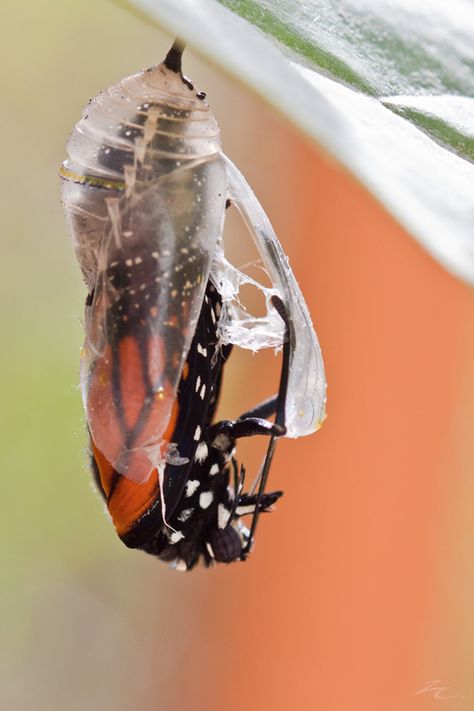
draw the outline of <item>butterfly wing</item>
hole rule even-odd
[[[306,303],[284,252],[264,211],[244,177],[232,162],[224,156],[227,173],[229,196],[243,218],[253,238],[267,272],[271,279],[274,292],[282,299],[288,318],[291,335],[291,348],[289,356],[289,373],[285,408],[287,433],[287,437],[298,437],[310,434],[319,428],[325,418],[326,392],[326,383],[324,367],[321,351]],[[265,346],[274,345],[269,338],[275,330],[271,307],[268,313],[270,328],[263,331],[263,342]]]
[[[193,340],[186,359],[173,408],[172,429],[167,435],[169,443],[167,461],[162,469],[156,468],[145,482],[136,482],[118,472],[91,438],[92,467],[119,535],[129,547],[141,547],[172,515],[182,498],[195,457],[202,457],[207,446],[202,442],[207,427],[213,417],[217,404],[224,360],[231,349],[221,350],[218,345],[216,324],[220,298],[213,286],[209,283],[204,300]]]

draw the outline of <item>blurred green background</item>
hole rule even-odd
[[[1,482],[1,636],[0,709],[40,709],[131,708],[147,691],[147,677],[168,673],[166,656],[150,659],[151,630],[144,611],[159,604],[171,572],[140,555],[132,556],[119,543],[103,511],[102,501],[92,493],[85,452],[86,442],[78,383],[78,364],[82,333],[81,319],[84,291],[66,231],[60,202],[58,168],[65,155],[65,140],[89,98],[126,75],[161,60],[170,40],[108,2],[32,1],[2,5],[2,35],[0,63],[3,68],[0,115],[2,142],[1,197],[1,299],[2,346],[0,352],[2,407],[0,460]],[[131,676],[128,683],[115,694],[113,682],[122,670]],[[175,621],[178,633],[187,620]],[[141,578],[142,569],[149,569],[146,582]]]
[[[171,40],[108,1],[29,0],[2,6],[0,121],[2,141],[0,236],[2,346],[0,350],[1,405],[1,608],[0,710],[41,710],[234,709],[248,701],[247,688],[241,685],[240,664],[253,680],[252,698],[272,699],[271,709],[287,708],[294,698],[313,710],[317,690],[325,711],[408,711],[434,708],[433,696],[414,696],[427,679],[450,675],[455,694],[467,694],[472,634],[465,633],[467,614],[471,615],[472,465],[472,372],[469,377],[472,302],[467,288],[442,271],[341,169],[321,157],[252,98],[187,51],[184,70],[206,92],[223,130],[225,151],[238,163],[272,218],[295,268],[321,335],[330,383],[329,420],[317,438],[281,444],[271,482],[289,489],[277,516],[261,528],[256,563],[182,576],[140,553],[132,553],[120,544],[92,488],[87,463],[78,370],[84,290],[63,221],[58,173],[68,135],[87,101],[105,87],[163,58]],[[251,356],[235,354],[226,391],[231,415],[255,403],[273,389],[275,364],[254,376]],[[236,362],[242,374],[231,377]]]

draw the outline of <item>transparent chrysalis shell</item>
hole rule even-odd
[[[208,278],[212,280],[224,301],[218,329],[222,342],[256,350],[282,347],[284,335],[283,321],[269,302],[274,293],[281,298],[289,315],[291,350],[286,415],[287,436],[298,437],[314,432],[324,419],[326,386],[320,349],[306,304],[283,251],[264,212],[242,175],[222,153],[219,128],[203,95],[169,61],[173,49],[163,63],[120,81],[90,101],[67,143],[68,157],[62,167],[62,195],[70,233],[89,293],[86,304],[85,339],[81,367],[81,383],[88,426],[95,445],[119,473],[138,482],[145,482],[155,467],[161,470],[174,452],[169,437],[173,427],[176,392],[196,326]],[[252,282],[266,295],[267,316],[256,318],[238,307],[239,286],[250,279],[226,260],[221,234],[227,197],[236,206],[253,236],[273,288]],[[122,389],[127,391],[127,403],[120,402]]]
[[[204,98],[182,75],[161,64],[120,81],[93,99],[72,132],[67,145],[69,157],[62,166],[63,189],[62,196],[71,236],[90,296],[86,306],[86,334],[81,367],[81,383],[88,424],[94,443],[117,471],[139,482],[149,478],[171,417],[176,390],[196,326],[218,237],[222,231],[225,203],[226,179],[218,126]],[[137,420],[127,437],[120,435],[120,416],[114,417],[109,403],[117,399],[111,354],[119,346],[121,350],[119,361],[121,382],[136,383],[136,402],[129,403],[122,417]],[[127,340],[127,326],[134,337]],[[147,424],[140,427],[139,417]]]
[[[265,347],[278,347],[283,342],[283,332],[281,319],[269,303],[272,294],[278,295],[285,305],[290,327],[290,362],[285,412],[286,436],[294,438],[311,434],[319,428],[325,418],[326,390],[326,381],[321,351],[304,298],[292,271],[287,258],[264,211],[244,177],[228,158],[224,156],[227,170],[227,190],[229,197],[242,216],[253,238],[273,287],[269,289],[249,278],[227,262],[219,244],[214,260],[211,274],[221,293],[224,304],[231,303],[234,317],[219,324],[224,342],[230,342],[255,351]],[[236,307],[235,300],[241,284],[250,281],[265,294],[268,312],[265,317],[255,318]],[[236,318],[236,309],[240,317]]]

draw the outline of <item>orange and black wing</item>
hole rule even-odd
[[[182,373],[170,423],[166,433],[169,455],[160,481],[158,469],[154,469],[147,481],[140,483],[118,473],[91,440],[92,467],[119,536],[130,547],[141,547],[172,515],[182,497],[199,443],[205,436],[206,428],[213,418],[217,405],[224,361],[230,351],[229,347],[220,348],[218,343],[217,326],[221,298],[209,283],[194,336]]]

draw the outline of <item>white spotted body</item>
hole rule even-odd
[[[230,562],[238,558],[243,548],[248,542],[248,530],[241,521],[241,516],[254,513],[255,507],[255,495],[248,494],[244,495],[235,489],[234,475],[237,464],[230,454],[235,446],[235,439],[227,438],[227,449],[222,449],[222,438],[219,437],[219,446],[215,446],[215,441],[201,442],[198,447],[205,447],[208,455],[204,458],[195,458],[192,469],[192,479],[188,480],[183,507],[170,520],[170,526],[163,526],[154,538],[149,541],[145,547],[146,551],[172,563],[175,570],[191,570],[200,559],[207,565],[217,562]],[[281,492],[265,493],[259,508],[264,511],[269,510],[281,495]],[[238,502],[234,501],[237,494]]]

